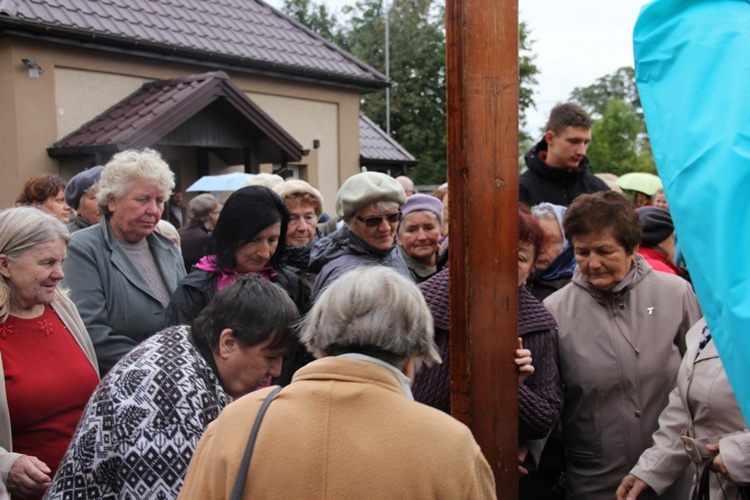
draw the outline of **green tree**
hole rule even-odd
[[[330,12],[325,4],[321,3],[317,3],[310,0],[284,0],[282,10],[293,19],[306,26],[331,42],[338,44],[343,41],[341,35],[341,29],[335,16]]]
[[[636,171],[656,173],[654,161],[649,151],[646,155],[639,147],[639,137],[642,125],[640,118],[630,103],[626,103],[619,99],[610,99],[605,106],[601,118],[596,119],[592,131],[593,139],[586,154],[597,172],[607,172],[619,175]]]
[[[642,118],[643,114],[635,80],[634,67],[622,67],[611,74],[601,77],[593,84],[586,87],[575,88],[571,94],[570,100],[577,103],[583,107],[594,117],[602,117],[610,100],[617,99],[627,104],[635,110],[637,115]]]

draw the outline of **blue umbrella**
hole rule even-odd
[[[208,175],[204,176],[199,179],[189,187],[187,188],[186,192],[205,191],[234,191],[244,186],[247,180],[255,175],[238,171],[233,173],[218,175]]]

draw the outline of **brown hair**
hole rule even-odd
[[[593,128],[593,123],[587,112],[579,105],[572,103],[557,104],[552,110],[546,126],[546,131],[551,131],[558,135],[564,131],[567,127],[582,127],[588,129]]]
[[[43,204],[49,198],[55,197],[62,189],[63,192],[67,183],[59,176],[44,175],[33,177],[27,181],[16,201],[16,205],[30,205]]]
[[[531,243],[534,248],[534,261],[538,257],[545,239],[544,233],[537,219],[532,215],[529,207],[524,204],[519,204],[518,232],[519,242],[526,242]]]
[[[287,205],[289,201],[296,201],[303,205],[307,205],[312,207],[314,209],[316,216],[320,217],[322,213],[322,206],[319,199],[309,193],[297,191],[287,195],[283,196],[283,200]]]
[[[608,230],[612,231],[614,237],[624,248],[627,254],[632,254],[636,247],[641,242],[642,223],[631,202],[625,195],[612,191],[605,191],[592,194],[585,194],[578,196],[568,208],[563,220],[563,226],[566,238],[575,246],[575,237]]]

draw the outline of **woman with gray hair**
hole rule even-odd
[[[297,371],[291,384],[277,394],[263,420],[249,465],[243,498],[373,498],[495,498],[493,474],[468,428],[447,414],[413,401],[409,384],[418,364],[439,362],[430,313],[417,286],[391,269],[381,266],[350,270],[323,291],[301,327],[301,341],[320,358]],[[228,498],[238,472],[250,429],[262,402],[274,391],[273,387],[255,392],[230,405],[206,431],[191,462],[180,499]]]
[[[0,358],[0,476],[11,494],[24,497],[40,495],[46,490],[72,437],[87,401],[99,382],[97,366],[94,350],[82,321],[74,305],[57,286],[64,276],[61,267],[71,235],[61,221],[35,208],[19,207],[0,211]]]
[[[319,241],[313,248],[310,255],[310,271],[318,273],[312,288],[313,300],[321,290],[345,272],[356,267],[380,265],[392,268],[409,279],[410,273],[395,242],[397,226],[402,216],[400,208],[407,201],[403,188],[394,178],[380,172],[362,172],[351,177],[345,181],[338,191],[335,203],[337,213],[345,223],[343,227]]]
[[[163,211],[165,201],[174,187],[174,175],[158,152],[147,149],[142,151],[129,150],[116,154],[105,167],[101,174],[97,199],[103,218],[100,224],[78,231],[73,235],[69,250],[69,257],[64,266],[67,277],[64,283],[69,289],[95,347],[102,376],[125,354],[139,343],[166,326],[166,309],[177,283],[186,275],[181,255],[170,240],[154,231]]]

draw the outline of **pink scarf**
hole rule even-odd
[[[268,263],[261,269],[257,271],[240,272],[233,269],[221,269],[216,266],[216,255],[209,255],[204,257],[196,264],[196,268],[201,270],[218,274],[217,283],[217,292],[230,285],[236,281],[240,277],[249,275],[253,273],[258,274],[265,279],[270,281],[278,275],[272,264]]]

